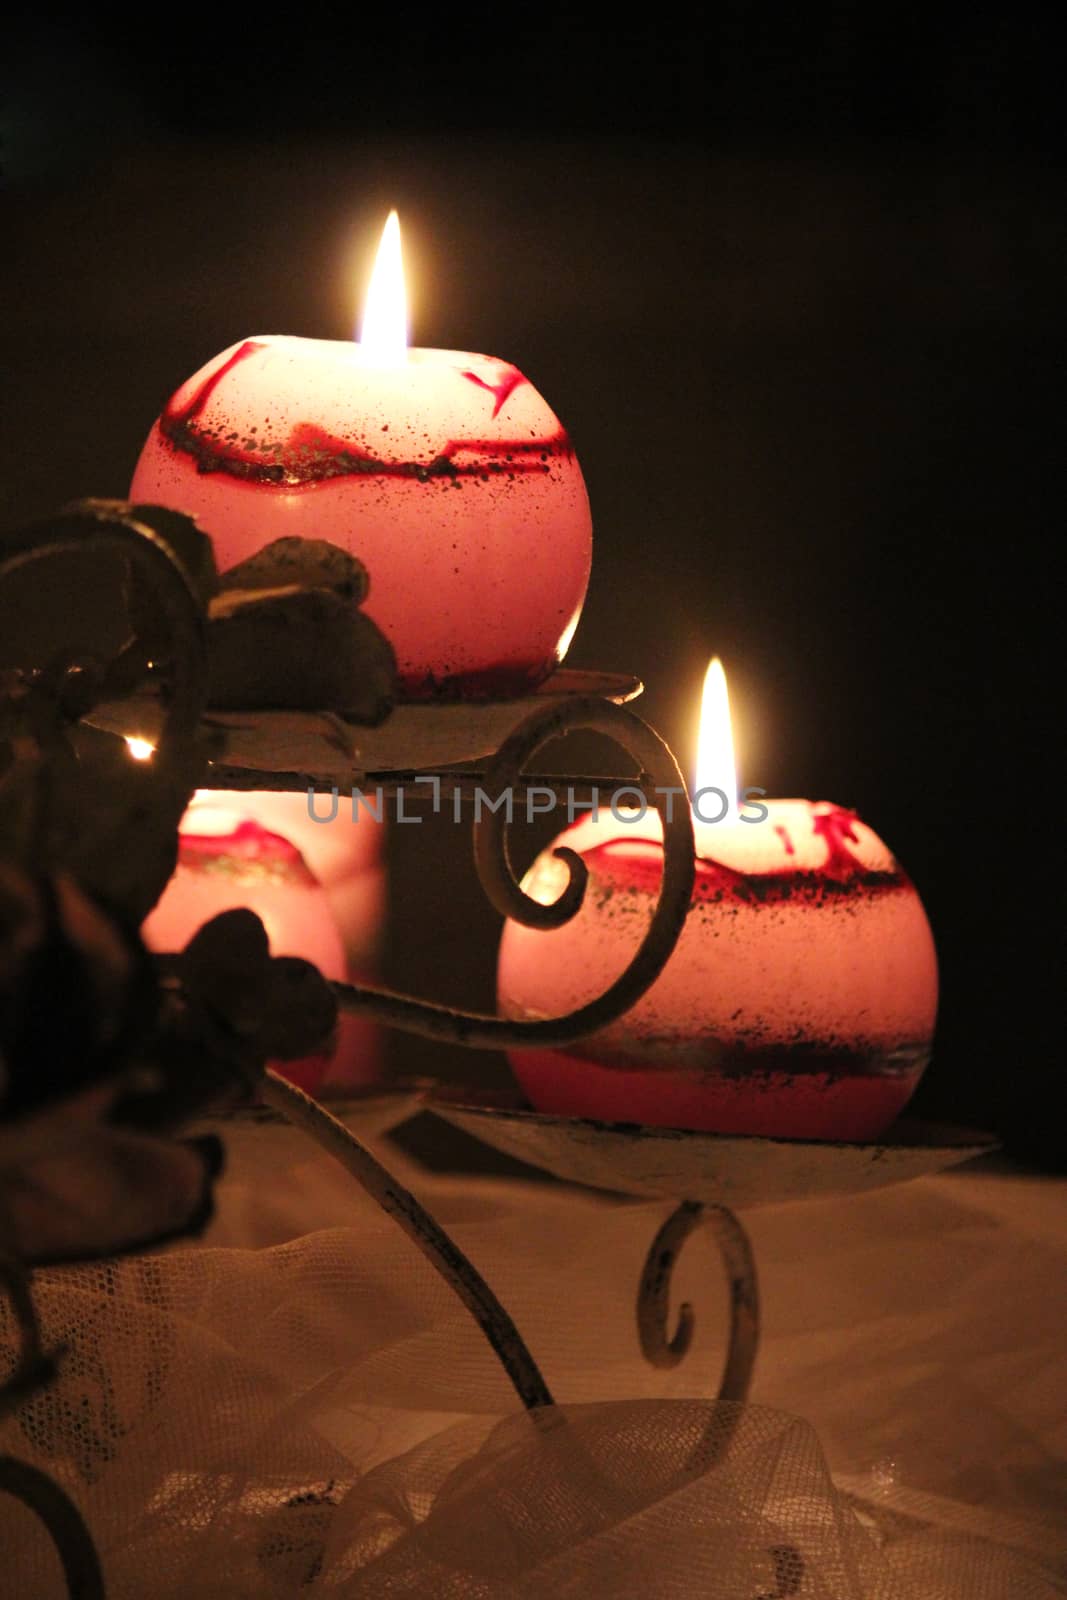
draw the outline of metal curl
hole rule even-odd
[[[510,793],[521,783],[526,765],[541,748],[561,735],[578,729],[606,734],[638,760],[641,769],[639,781],[652,781],[665,791],[654,802],[662,818],[666,850],[669,831],[676,823],[670,789],[685,791],[676,762],[664,742],[632,711],[595,696],[575,696],[548,703],[531,714],[509,734],[487,766],[484,782],[487,791],[496,794]],[[507,838],[507,815],[493,810],[474,822],[474,854],[478,874],[488,898],[501,914],[532,928],[558,928],[575,915],[582,902],[589,870],[574,851],[561,847],[553,853],[568,865],[569,882],[557,901],[547,906],[525,894],[512,865]],[[691,821],[685,808],[691,836]]]
[[[505,828],[492,829],[479,822],[475,824],[475,860],[481,884],[494,908],[503,915],[530,927],[543,930],[551,930],[562,926],[576,915],[583,902],[588,880],[588,867],[580,855],[568,847],[557,847],[552,854],[568,868],[568,882],[556,901],[546,904],[533,899],[521,888],[509,858]]]
[[[163,699],[163,722],[157,745],[157,761],[166,762],[195,737],[207,699],[207,665],[204,609],[187,569],[167,541],[123,503],[92,499],[76,502],[58,514],[25,527],[0,533],[0,578],[34,560],[61,554],[84,551],[88,545],[109,546],[120,551],[149,583],[166,616],[173,643],[169,692]]]
[[[662,820],[664,859],[659,895],[651,921],[640,946],[621,975],[594,1000],[561,1017],[521,1021],[465,1011],[383,990],[336,983],[332,986],[342,1010],[358,1013],[401,1030],[481,1049],[560,1047],[605,1027],[634,1006],[661,973],[674,950],[688,914],[695,876],[695,851],[692,819],[683,779],[673,755],[658,734],[627,708],[594,697],[576,696],[534,711],[505,741],[488,768],[484,782],[488,791],[503,792],[518,783],[524,763],[544,744],[563,733],[579,729],[607,734],[636,758],[642,768],[637,783],[656,786],[655,806]],[[492,812],[475,823],[475,858],[482,884],[497,911],[538,928],[558,927],[577,912],[585,887],[585,865],[579,877],[576,854],[562,846],[558,853],[572,871],[561,899],[546,908],[523,893],[510,863],[504,815]]]
[[[52,1540],[61,1564],[70,1600],[105,1600],[105,1589],[100,1561],[93,1540],[79,1511],[73,1502],[53,1480],[37,1468],[9,1456],[0,1456],[0,1493],[7,1493],[22,1503],[40,1519]]]
[[[648,725],[626,708],[589,694],[546,701],[510,734],[486,771],[485,784],[505,790],[516,784],[528,759],[549,740],[576,729],[605,733],[635,757],[641,768],[637,781],[646,789],[655,784],[654,803],[663,823],[664,871],[652,921],[635,955],[620,977],[598,998],[561,1018],[519,1021],[447,1007],[383,989],[334,984],[340,1007],[396,1028],[481,1049],[565,1045],[602,1028],[633,1007],[660,974],[675,947],[688,911],[695,872],[692,820],[687,803],[674,807],[674,798],[686,796],[684,781],[669,748]],[[85,500],[42,522],[0,536],[0,576],[42,556],[82,550],[91,543],[119,548],[152,585],[172,632],[172,678],[155,758],[161,764],[195,738],[207,700],[207,664],[204,613],[190,575],[167,541],[123,502]],[[523,892],[510,863],[504,818],[493,812],[475,822],[475,861],[491,903],[504,915],[537,928],[559,927],[579,910],[584,895],[588,871],[576,853],[562,846],[556,853],[569,869],[568,886],[554,905],[544,907]]]
[[[758,1347],[760,1320],[757,1273],[751,1243],[737,1216],[727,1208],[685,1201],[668,1217],[652,1242],[641,1278],[637,1299],[637,1323],[642,1352],[649,1364],[665,1370],[679,1365],[691,1347],[695,1322],[691,1304],[681,1305],[675,1335],[668,1337],[669,1297],[674,1266],[686,1240],[702,1223],[711,1226],[725,1269],[730,1295],[730,1327],[728,1349],[716,1398],[720,1401],[743,1402],[747,1396]]]

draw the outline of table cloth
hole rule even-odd
[[[724,1599],[965,1600],[1067,1594],[1067,1183],[1020,1174],[993,1160],[857,1198],[756,1208],[743,1213],[759,1262],[765,1331],[749,1407],[713,1405],[728,1307],[711,1238],[691,1238],[677,1267],[673,1293],[694,1303],[698,1330],[687,1361],[665,1373],[643,1363],[635,1323],[636,1286],[649,1242],[669,1208],[552,1183],[426,1174],[391,1147],[387,1158],[469,1253],[516,1320],[559,1404],[539,1422],[522,1412],[481,1334],[424,1260],[328,1159],[277,1129],[269,1140],[236,1145],[214,1222],[199,1246],[36,1277],[47,1337],[69,1345],[60,1380],[3,1426],[0,1449],[49,1470],[80,1505],[100,1549],[110,1594],[416,1596],[710,1596]],[[0,1498],[0,1527],[12,1595],[61,1595],[57,1562],[25,1510]]]

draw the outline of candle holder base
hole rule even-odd
[[[574,697],[591,697],[623,706],[642,694],[643,684],[631,675],[560,668],[531,694],[514,700],[399,703],[377,728],[349,722],[336,713],[292,710],[210,710],[204,719],[217,737],[218,752],[211,758],[204,786],[213,788],[294,791],[354,787],[392,789],[403,779],[464,763],[481,763],[494,754],[510,732],[533,713]],[[145,693],[95,707],[89,719],[99,730],[156,743],[162,727],[163,707],[157,694]]]
[[[688,1304],[681,1305],[676,1333],[668,1338],[667,1321],[672,1269],[686,1239],[702,1223],[712,1227],[730,1288],[730,1323],[727,1353],[717,1399],[746,1400],[758,1349],[760,1322],[757,1270],[750,1239],[732,1208],[866,1192],[951,1167],[998,1147],[991,1134],[903,1118],[881,1142],[861,1144],[730,1135],[547,1115],[530,1110],[513,1091],[477,1092],[437,1089],[429,1098],[427,1107],[444,1120],[506,1154],[571,1182],[624,1195],[679,1201],[650,1246],[637,1294],[637,1322],[643,1356],[655,1367],[673,1367],[685,1358],[692,1341],[695,1314]]]
[[[445,1120],[507,1154],[571,1182],[625,1194],[738,1207],[861,1193],[942,1170],[997,1148],[997,1139],[985,1132],[903,1118],[879,1142],[863,1143],[780,1139],[748,1135],[724,1135],[680,1129],[549,1115],[531,1110],[514,1091],[491,1092],[436,1089],[428,1107]]]

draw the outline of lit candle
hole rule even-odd
[[[310,946],[274,951],[327,962],[320,968],[326,976],[360,984],[377,979],[386,890],[385,873],[381,857],[384,824],[360,807],[354,824],[315,822],[305,794],[253,791],[198,790],[181,820],[179,831],[179,871],[144,927],[147,940],[153,949],[180,950],[201,924],[220,911],[240,905],[257,913],[291,943],[308,930]],[[311,1064],[317,1088],[334,1092],[373,1082],[380,1074],[383,1050],[380,1026],[368,1019],[345,1013],[340,1020],[337,1046],[330,1056]],[[131,736],[126,742],[134,760],[150,760],[155,748],[149,740]],[[314,889],[314,906],[305,894],[278,896],[280,886]],[[326,919],[321,940],[311,925],[312,912]],[[342,953],[338,964],[334,936],[340,937]]]
[[[326,894],[333,919],[341,933],[350,981],[369,981],[377,976],[386,887],[382,857],[384,826],[366,806],[349,813],[341,806],[333,821],[316,821],[309,811],[306,793],[200,790],[182,820],[181,831],[199,832],[198,817],[204,809],[223,809],[294,844]],[[320,810],[328,815],[330,807],[319,801]]]
[[[348,814],[341,807],[333,821],[316,821],[309,811],[306,793],[202,790],[196,794],[181,822],[181,833],[199,834],[203,815],[222,810],[245,822],[252,822],[295,847],[326,897],[326,914],[341,936],[344,957],[341,971],[327,973],[358,984],[378,981],[386,900],[386,877],[383,857],[385,823],[364,806]],[[380,1075],[384,1054],[381,1026],[365,1018],[345,1013],[340,1020],[339,1048],[335,1050],[319,1088],[335,1093],[372,1082]],[[256,884],[248,881],[246,906],[258,912]]]
[[[148,948],[160,952],[180,952],[204,922],[225,911],[243,907],[254,911],[264,925],[272,956],[297,956],[313,963],[328,979],[344,979],[346,968],[344,946],[325,892],[294,843],[212,797],[203,796],[187,812],[180,832],[178,865],[162,897],[141,927]],[[351,1085],[374,1077],[376,1060],[364,1060],[362,1031],[351,1026],[353,1019],[341,1015],[333,1051],[272,1065],[310,1092],[339,1081]]]
[[[515,1051],[510,1062],[533,1107],[545,1112],[739,1134],[866,1141],[882,1134],[909,1099],[929,1058],[937,1001],[937,967],[932,935],[919,896],[881,839],[851,812],[829,803],[800,800],[754,801],[737,808],[725,680],[714,662],[707,679],[699,769],[693,801],[698,860],[695,894],[681,938],[664,973],[629,1015],[568,1051]],[[563,1015],[605,990],[628,962],[650,918],[663,868],[659,814],[612,816],[606,809],[573,825],[532,866],[523,886],[537,901],[554,902],[567,878],[567,867],[551,853],[559,843],[579,852],[590,872],[584,903],[574,920],[549,933],[506,924],[499,960],[499,1004],[511,1018]]]
[[[148,436],[133,478],[131,500],[165,505],[193,515],[214,539],[218,566],[224,571],[278,536],[326,539],[357,555],[369,572],[370,592],[364,608],[394,644],[404,696],[508,699],[541,682],[563,658],[577,623],[591,567],[591,524],[587,494],[577,459],[559,420],[527,379],[507,361],[463,352],[408,348],[398,225],[394,213],[385,227],[359,344],[273,335],[244,339],[218,355],[177,390]]]

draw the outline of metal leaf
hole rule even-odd
[[[392,707],[396,672],[394,650],[377,627],[349,601],[330,589],[289,586],[268,590],[225,590],[212,601],[209,609],[208,654],[211,705],[218,708],[251,710],[273,708],[339,712],[352,721],[374,725],[384,720]]]
[[[270,1059],[291,1060],[298,1059],[324,1047],[329,1041],[337,1022],[337,1003],[330,985],[311,963],[295,957],[278,957],[271,962],[270,986],[266,994],[261,1027],[261,1038],[265,1054]]]
[[[217,1140],[171,1141],[108,1125],[100,1118],[100,1091],[91,1091],[76,1102],[4,1125],[0,1140],[0,1210],[8,1248],[30,1264],[68,1262],[138,1249],[202,1229],[212,1214],[212,1185],[222,1166],[222,1150]]]
[[[249,909],[234,909],[220,914],[203,925],[189,942],[176,965],[184,990],[214,1016],[223,1020],[237,1036],[251,1040],[258,1034],[262,1010],[262,996],[269,986],[271,962],[268,937],[259,917]]]
[[[219,589],[251,591],[294,586],[305,588],[329,589],[358,606],[369,592],[369,579],[365,566],[347,551],[329,541],[285,537],[273,541],[248,558],[222,573],[218,581]]]
[[[226,1050],[226,1036],[217,1031],[218,1026],[232,1034],[234,1065],[260,1065],[268,1059],[297,1059],[327,1045],[336,1025],[337,1005],[331,987],[313,965],[299,958],[270,958],[267,935],[258,917],[249,910],[239,909],[219,914],[199,930],[175,964],[188,1003],[203,1010],[217,1027],[211,1031],[213,1048]]]

